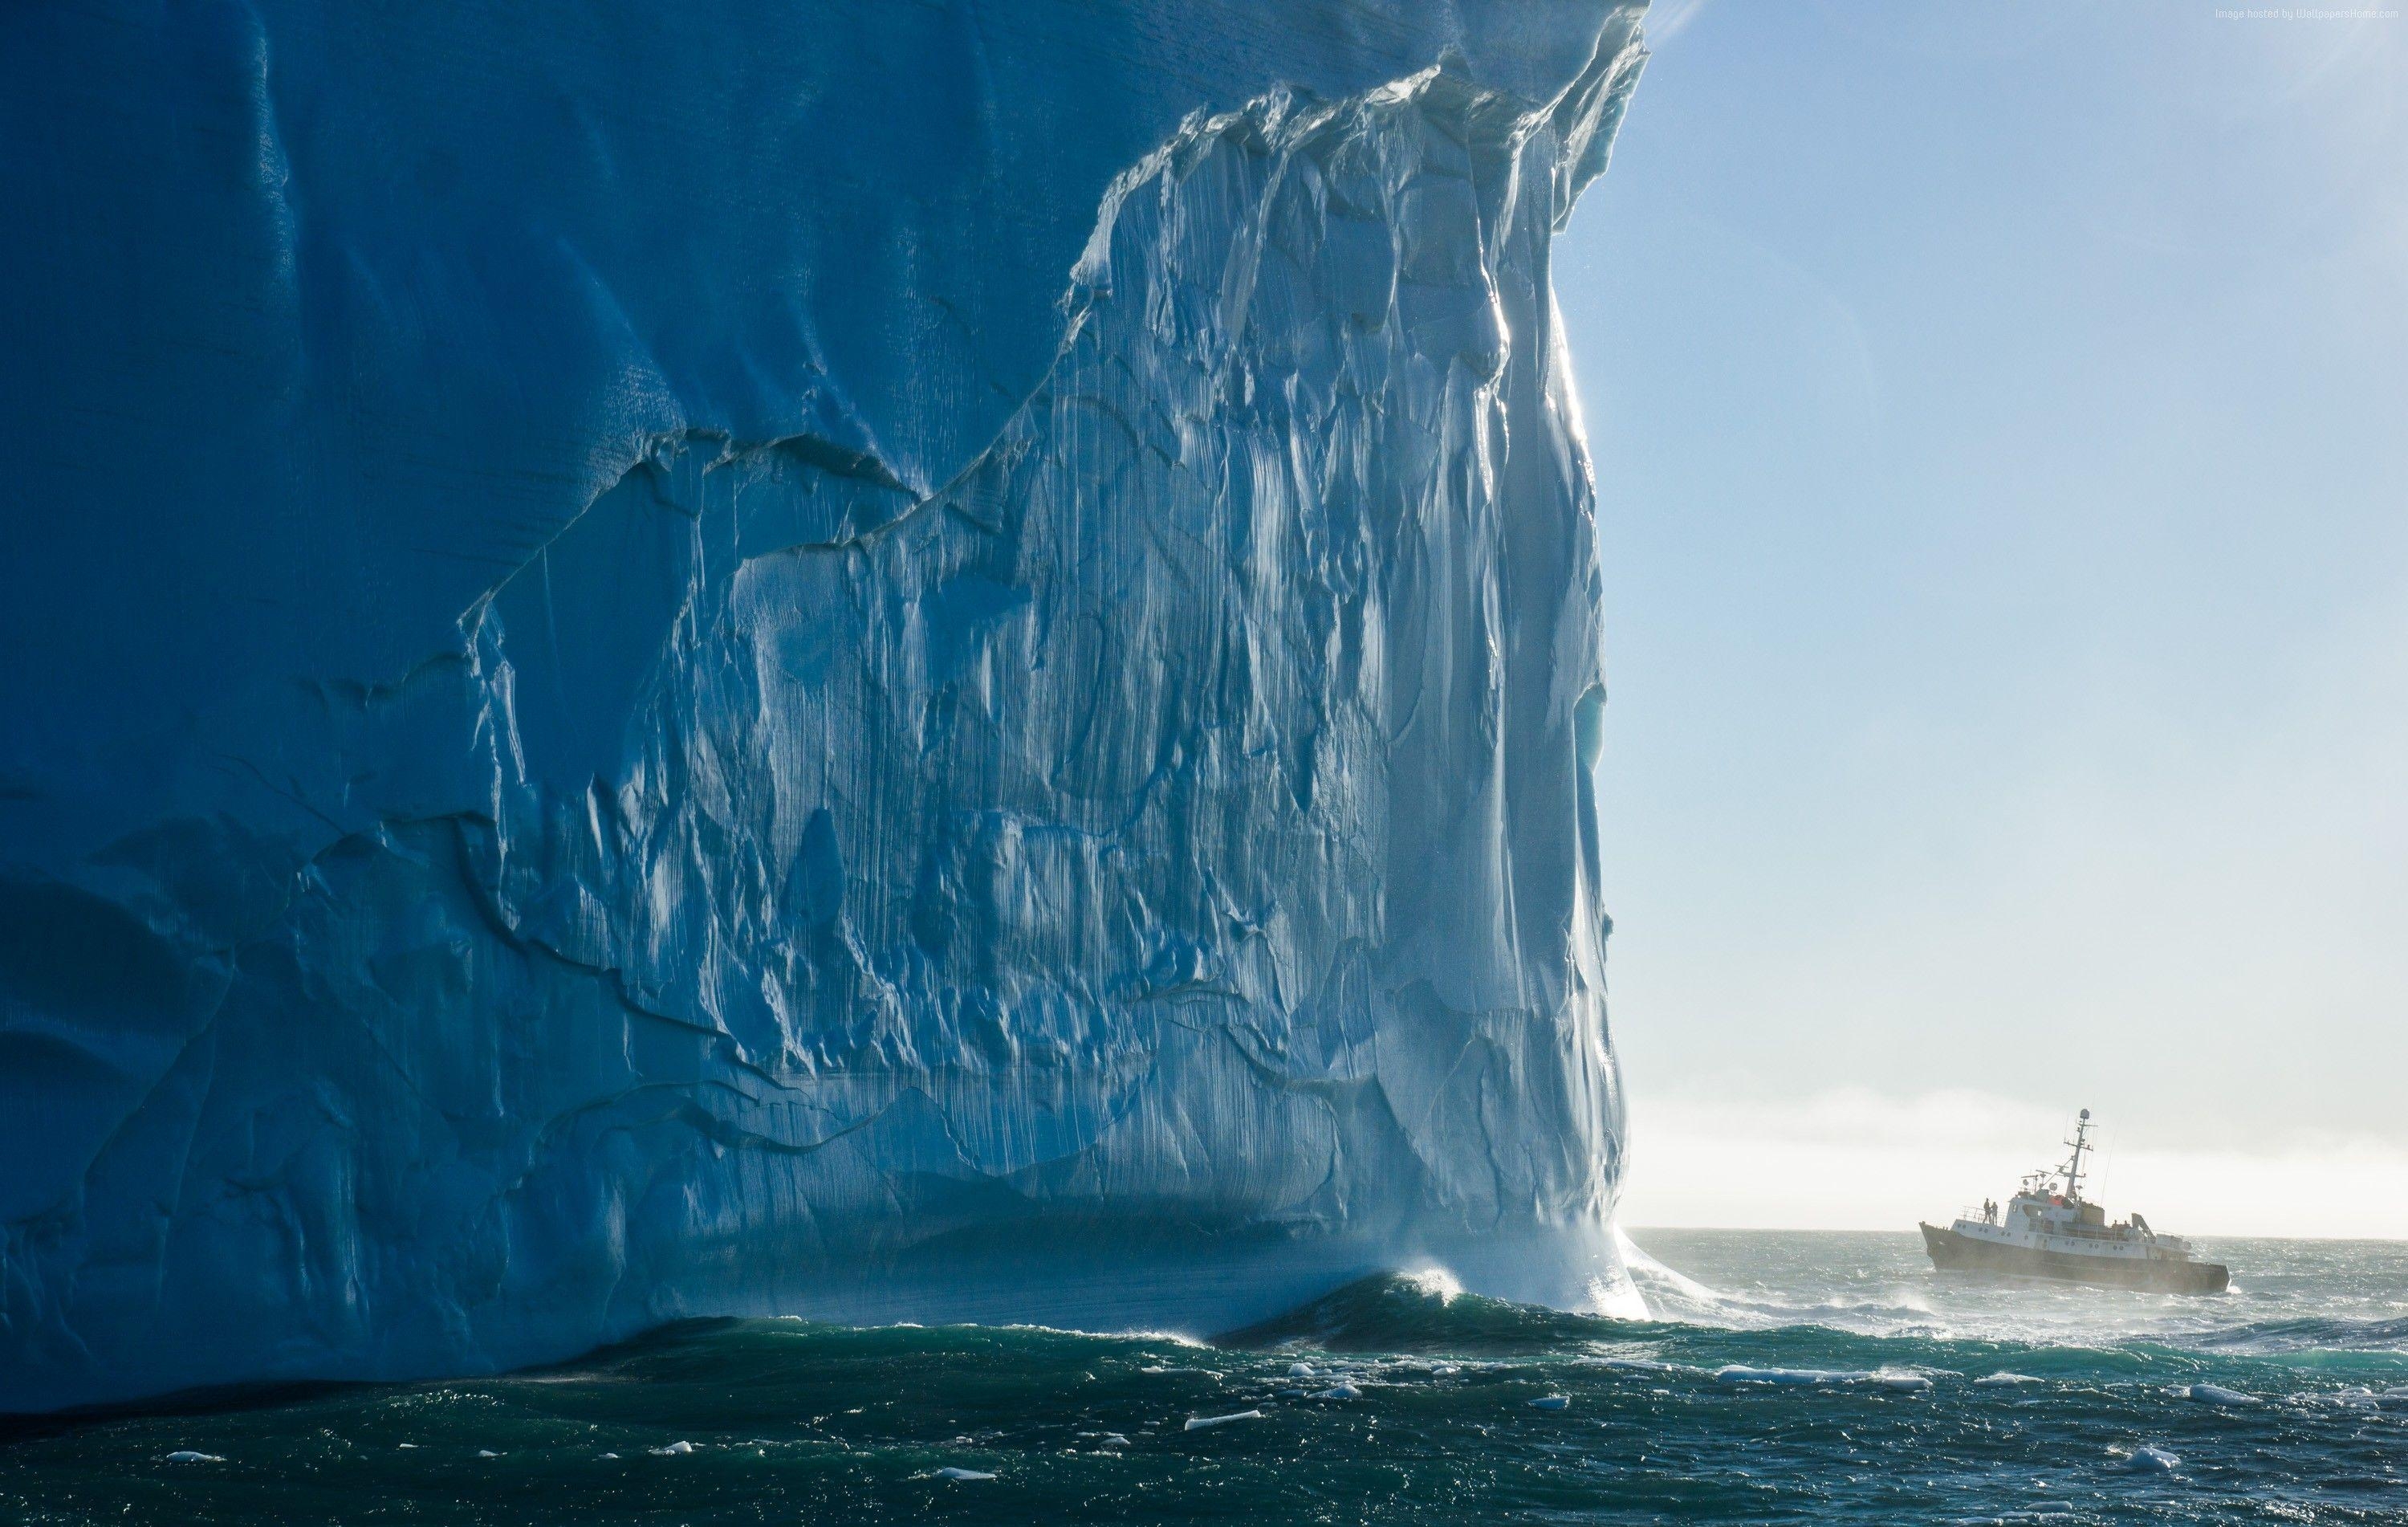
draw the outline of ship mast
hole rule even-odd
[[[2078,1201],[2082,1157],[2086,1145],[2086,1134],[2091,1115],[2086,1107],[2080,1110],[2075,1139],[2065,1143],[2072,1146],[2073,1154],[2066,1170],[2066,1197],[2071,1201]]]

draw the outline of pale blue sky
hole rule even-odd
[[[2408,1234],[2408,20],[2225,20],[2207,3],[2039,7],[1718,0],[1657,7],[1651,61],[1612,160],[1559,242],[1556,276],[1601,487],[1611,687],[1606,797],[1614,1019],[1639,1125],[1634,1209],[1695,1219],[1647,1188],[1647,1160],[1718,1106],[1864,1093],[1848,1106],[1877,1109],[1955,1088],[2003,1100],[1990,1124],[2093,1105],[2137,1152],[2346,1153],[2355,1191],[2393,1186],[2390,1233]]]

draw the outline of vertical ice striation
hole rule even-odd
[[[678,1315],[747,1311],[1231,1326],[1362,1271],[1433,1258],[1501,1292],[1570,1300],[1608,1274],[1620,1117],[1604,1015],[1594,771],[1602,709],[1591,486],[1548,283],[1549,239],[1603,156],[1641,59],[1634,8],[1608,4],[894,7],[442,7],[415,17],[228,1],[35,7],[0,75],[15,241],[0,254],[11,484],[0,621],[0,1409],[50,1406],[237,1379],[475,1370],[556,1358]]]

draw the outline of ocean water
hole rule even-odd
[[[1082,1334],[1030,1328],[845,1328],[778,1320],[694,1322],[550,1372],[473,1381],[229,1395],[180,1409],[15,1424],[0,1435],[0,1520],[14,1522],[607,1523],[901,1522],[2408,1522],[2408,1244],[2217,1241],[2202,1249],[2236,1268],[2229,1296],[2198,1299],[1942,1277],[1928,1271],[1913,1235],[1642,1231],[1631,1251],[1648,1320],[1585,1318],[1461,1294],[1435,1269],[1367,1279],[1257,1329],[1206,1344],[1163,1334]]]

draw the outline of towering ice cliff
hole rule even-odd
[[[8,462],[0,629],[0,1408],[45,1407],[236,1379],[466,1371],[553,1359],[674,1316],[723,1312],[1234,1325],[1362,1270],[1433,1259],[1505,1292],[1572,1300],[1605,1275],[1620,1116],[1603,1012],[1594,770],[1601,709],[1590,483],[1549,293],[1549,238],[1603,158],[1640,59],[1634,13],[1601,0],[1182,4],[317,6],[280,0],[64,0],[18,9],[0,60],[0,372]]]

